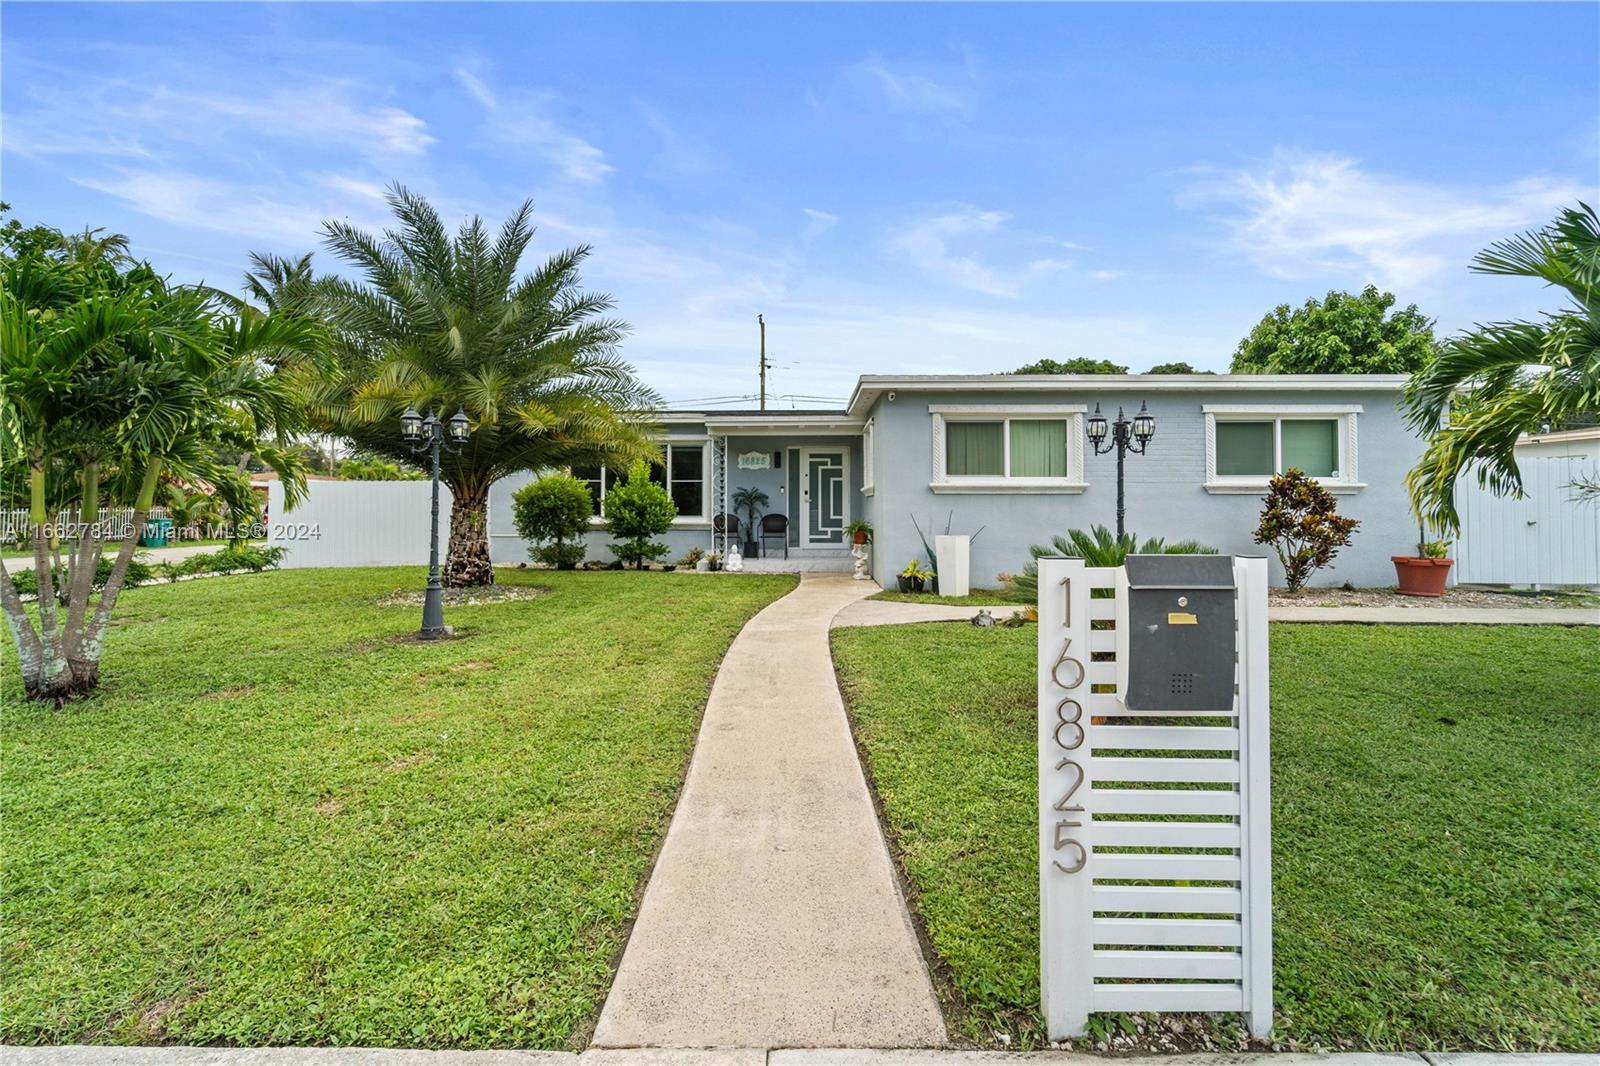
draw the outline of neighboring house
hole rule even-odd
[[[713,515],[730,511],[733,491],[758,486],[787,521],[788,560],[777,544],[750,568],[851,568],[845,526],[860,517],[875,527],[870,573],[886,588],[907,561],[924,555],[913,517],[926,533],[980,534],[972,544],[972,584],[991,587],[1029,561],[1029,548],[1071,528],[1116,522],[1116,455],[1090,455],[1084,421],[1098,404],[1109,419],[1147,403],[1157,428],[1145,455],[1128,455],[1126,466],[1127,529],[1142,538],[1197,539],[1229,554],[1271,554],[1252,540],[1269,476],[1297,465],[1338,495],[1340,512],[1362,520],[1352,545],[1314,579],[1317,584],[1392,585],[1391,555],[1412,552],[1417,534],[1403,479],[1422,451],[1422,441],[1407,429],[1397,406],[1404,375],[1177,375],[1169,376],[983,375],[861,376],[846,408],[839,410],[670,412],[661,418],[667,455],[662,475],[681,513],[667,540],[675,558],[694,546],[713,548]],[[490,496],[491,553],[498,563],[523,561],[528,551],[511,524],[510,495],[533,475],[520,475],[497,482]],[[589,555],[605,559],[608,540],[597,518]],[[579,470],[601,498],[613,473]]]

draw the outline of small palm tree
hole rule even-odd
[[[1141,543],[1133,534],[1125,532],[1119,537],[1103,525],[1094,525],[1087,531],[1072,528],[1066,536],[1056,535],[1049,545],[1034,545],[1029,548],[1032,559],[1021,572],[1011,579],[1011,587],[1019,595],[1031,599],[1037,599],[1038,559],[1049,556],[1060,556],[1083,559],[1086,565],[1096,567],[1121,567],[1129,554],[1197,554],[1214,555],[1216,550],[1191,539],[1167,544],[1162,538],[1149,538]]]
[[[745,519],[746,531],[745,537],[746,543],[753,541],[755,536],[755,524],[759,514],[771,503],[768,494],[756,487],[741,487],[732,493],[731,500],[735,512],[742,513]]]
[[[164,504],[174,527],[181,531],[196,530],[215,523],[220,514],[217,502],[210,494],[198,488],[190,490],[176,483],[170,483],[165,487]]]
[[[359,283],[330,277],[316,280],[308,303],[330,325],[337,371],[306,375],[306,392],[315,424],[322,432],[352,440],[360,450],[408,463],[416,460],[399,435],[398,416],[408,407],[437,410],[442,419],[463,408],[471,422],[471,438],[462,453],[442,456],[442,479],[452,492],[449,543],[442,579],[451,587],[493,583],[485,520],[490,486],[515,471],[601,464],[627,470],[633,461],[660,459],[650,413],[660,402],[615,352],[628,326],[608,315],[611,297],[580,290],[579,267],[590,252],[586,245],[560,252],[520,279],[517,268],[534,234],[531,203],[524,202],[492,238],[479,217],[469,218],[452,238],[428,202],[396,185],[387,197],[399,224],[378,239],[342,222],[325,223],[327,245],[362,275]],[[304,286],[297,263],[260,259],[256,271],[266,294],[301,308]]]
[[[1565,210],[1548,226],[1492,245],[1473,259],[1473,272],[1540,279],[1562,291],[1571,303],[1564,309],[1544,315],[1542,322],[1495,322],[1446,341],[1439,359],[1415,374],[1403,398],[1411,426],[1430,436],[1428,448],[1406,480],[1418,513],[1431,527],[1454,531],[1460,527],[1454,492],[1459,476],[1474,469],[1480,484],[1499,494],[1521,494],[1521,475],[1515,457],[1515,445],[1522,433],[1594,417],[1600,412],[1600,216],[1587,204]]]
[[[5,463],[26,469],[38,595],[36,623],[0,561],[0,606],[16,647],[24,690],[29,697],[59,703],[94,689],[112,615],[162,475],[217,485],[232,474],[212,459],[220,449],[249,448],[280,473],[287,494],[297,498],[303,486],[303,466],[287,446],[304,425],[296,393],[269,365],[285,351],[314,352],[318,335],[310,322],[269,315],[244,317],[227,314],[210,291],[170,286],[145,263],[128,265],[116,239],[94,237],[93,247],[57,234],[54,240],[0,248],[0,425]],[[60,538],[45,531],[51,477],[65,477],[80,508],[80,528],[65,568],[65,614],[58,610],[54,568],[47,564],[46,550],[60,550]],[[101,488],[134,507],[132,523],[108,532],[98,520]],[[122,544],[98,600],[91,596],[102,549],[115,538]]]

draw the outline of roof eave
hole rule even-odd
[[[859,417],[879,394],[891,391],[1068,391],[1089,392],[1137,390],[1151,392],[1178,391],[1293,391],[1326,390],[1399,392],[1409,379],[1408,375],[1297,375],[1202,374],[1186,375],[1035,375],[993,374],[985,375],[861,375],[852,393],[846,410]]]

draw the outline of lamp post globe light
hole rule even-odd
[[[1126,453],[1143,454],[1155,433],[1155,418],[1148,412],[1146,403],[1142,400],[1140,409],[1131,420],[1126,417],[1120,405],[1115,422],[1108,423],[1097,402],[1094,412],[1087,421],[1086,430],[1094,454],[1105,454],[1115,449],[1117,457],[1116,535],[1120,540],[1124,534],[1125,513],[1124,462]]]
[[[458,455],[462,451],[470,435],[470,423],[462,408],[446,422],[442,422],[432,408],[425,418],[411,405],[400,417],[402,439],[415,454],[429,453],[431,462],[430,561],[424,600],[420,639],[438,639],[449,634],[443,619],[442,590],[439,568],[439,497],[441,448]]]

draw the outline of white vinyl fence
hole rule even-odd
[[[1577,476],[1600,477],[1600,454],[1567,456],[1517,456],[1526,494],[1524,499],[1500,497],[1478,486],[1474,478],[1464,479],[1457,493],[1462,533],[1455,547],[1455,580],[1459,583],[1528,585],[1600,585],[1600,501],[1579,501],[1571,484]]]
[[[26,509],[0,510],[0,544],[16,544],[28,539],[31,525],[30,512]],[[132,526],[134,507],[118,508],[102,509],[99,513],[99,525],[104,529],[114,531]],[[75,539],[80,520],[80,512],[76,509],[68,509],[58,513],[49,524],[71,539]],[[168,517],[166,509],[160,506],[151,508],[148,514],[149,519]]]
[[[1038,652],[1039,852],[1042,998],[1050,1039],[1083,1035],[1091,1011],[1244,1012],[1251,1033],[1264,1036],[1272,1025],[1269,741],[1268,737],[1267,568],[1265,559],[1234,559],[1236,630],[1223,639],[1233,652],[1216,666],[1235,678],[1232,711],[1130,711],[1117,691],[1118,601],[1090,591],[1115,589],[1118,570],[1087,567],[1078,559],[1048,558],[1039,561]],[[1166,614],[1169,624],[1195,625],[1195,613]]]
[[[429,548],[430,481],[309,481],[307,497],[292,512],[284,512],[282,486],[276,482],[269,485],[268,543],[288,549],[284,568],[408,565],[427,565]],[[448,487],[440,485],[440,528],[441,554],[448,540],[448,520],[451,497]]]

